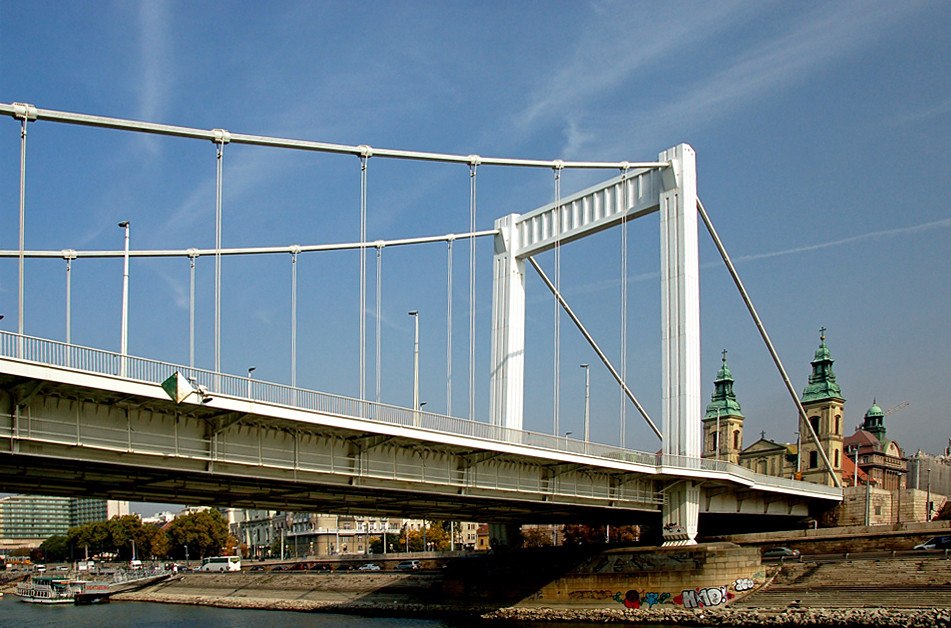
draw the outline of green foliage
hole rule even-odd
[[[46,561],[57,562],[66,561],[69,557],[69,549],[67,537],[62,535],[55,535],[46,539],[39,547],[42,552],[43,556]]]
[[[523,547],[547,547],[552,545],[552,536],[550,531],[535,528],[533,529],[522,530],[521,535]]]
[[[114,553],[120,561],[132,559],[134,549],[135,558],[166,557],[168,549],[168,540],[164,531],[151,525],[143,524],[137,515],[114,516],[110,521],[97,521],[69,529],[65,538],[68,546],[72,551],[72,558],[90,558],[103,553]]]
[[[218,555],[228,542],[228,526],[226,520],[217,510],[203,510],[176,519],[168,526],[168,534],[172,555],[184,557],[187,545],[189,559],[200,559],[206,556]]]
[[[427,527],[425,533],[425,547],[424,544],[424,533],[420,530],[410,530],[404,529],[400,534],[398,538],[398,544],[392,541],[395,551],[400,552],[405,552],[407,545],[407,531],[409,538],[409,552],[436,551],[448,551],[451,546],[449,533],[445,530],[443,526],[437,523],[432,526]]]

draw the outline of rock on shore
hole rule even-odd
[[[727,608],[710,611],[679,609],[675,608],[646,610],[604,609],[506,608],[482,615],[482,619],[500,621],[627,623],[631,622],[683,626],[728,626],[732,628],[774,627],[781,628],[789,627],[894,628],[951,628],[951,609],[766,609],[752,610]]]

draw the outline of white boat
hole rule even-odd
[[[87,583],[85,581],[73,580],[67,578],[51,576],[32,577],[30,581],[18,584],[15,593],[25,602],[49,604],[68,603],[74,603],[76,595],[83,592]]]

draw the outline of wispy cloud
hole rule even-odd
[[[513,124],[524,135],[557,123],[564,133],[563,157],[576,158],[595,153],[625,155],[638,145],[652,146],[667,139],[673,129],[681,134],[747,107],[764,98],[775,98],[828,68],[828,64],[866,47],[910,10],[904,3],[842,4],[818,7],[776,26],[778,35],[761,39],[748,49],[710,59],[723,59],[712,71],[680,85],[670,84],[662,91],[657,91],[657,78],[666,66],[704,55],[703,49],[730,27],[735,28],[770,6],[715,3],[703,9],[665,20],[634,11],[608,13],[604,21],[588,25],[578,39],[579,43],[552,79],[536,89],[528,105],[514,117]]]
[[[827,248],[836,247],[852,243],[882,239],[897,236],[914,234],[939,229],[951,228],[951,217],[940,220],[904,227],[867,233],[831,241],[819,243],[764,253],[745,255],[734,258],[735,262],[742,263],[806,252]],[[720,262],[704,264],[705,267],[716,265]]]
[[[822,249],[838,247],[849,244],[865,242],[910,235],[941,229],[951,228],[951,217],[920,224],[866,233],[839,239],[773,251],[738,256],[731,258],[734,263],[740,265],[761,260],[810,252]],[[620,277],[615,277],[583,284],[585,285],[565,289],[565,295],[580,295],[594,293],[617,288],[620,284]],[[659,277],[659,272],[648,272],[635,275],[629,275],[627,279],[629,285],[646,281],[656,281]],[[717,260],[700,264],[701,269],[721,267],[724,262]]]
[[[171,61],[170,56],[169,36],[170,12],[168,2],[161,0],[140,3],[138,18],[140,33],[140,61],[139,92],[140,100],[138,110],[139,119],[150,121],[160,120],[164,112],[170,91],[170,73],[168,67]],[[146,134],[138,134],[144,145],[153,155],[158,152],[158,144],[153,136]]]

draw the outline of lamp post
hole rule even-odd
[[[859,447],[857,444],[852,447],[852,452],[854,455],[854,469],[853,486],[857,486],[858,478],[858,469],[859,471],[858,460]]]
[[[801,480],[801,432],[796,430],[797,441],[796,464],[796,473],[794,479]]]
[[[927,480],[927,487],[926,510],[926,522],[931,520],[932,507],[931,506],[931,473],[932,469],[930,467],[927,471],[928,475]]]
[[[123,277],[122,307],[121,330],[121,344],[120,353],[122,357],[120,365],[120,375],[125,377],[126,373],[127,339],[128,341],[128,298],[129,276],[129,254],[130,232],[130,221],[123,221],[117,224],[119,227],[124,229],[124,254]]]
[[[420,406],[419,403],[419,334],[418,311],[414,310],[407,313],[414,318],[414,382],[413,397],[414,419],[414,426],[418,426],[419,422],[419,416],[418,411]]]
[[[252,374],[256,369],[256,367],[252,366],[248,368],[247,383],[247,396],[249,399],[252,398]]]
[[[568,447],[568,442],[569,436],[574,432],[570,431],[566,431],[564,436],[565,440],[565,447],[566,451]]]
[[[590,404],[590,373],[589,364],[586,363],[579,366],[585,370],[585,395],[584,418],[584,439],[586,447],[590,436],[589,432]]]

